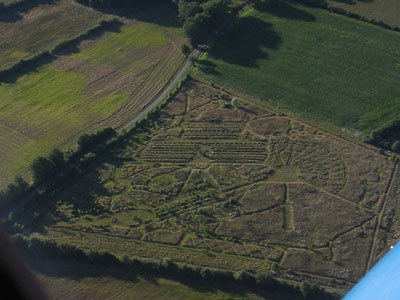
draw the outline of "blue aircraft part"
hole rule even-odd
[[[400,300],[400,241],[360,280],[359,284],[358,282],[342,300]]]

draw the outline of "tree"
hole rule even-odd
[[[233,97],[231,101],[231,105],[235,107],[238,105],[238,101],[236,97]]]
[[[187,57],[189,56],[191,52],[190,48],[187,44],[183,44],[181,47],[181,50],[184,56]]]
[[[400,152],[400,141],[398,140],[397,140],[392,144],[391,149],[395,152]]]
[[[197,14],[202,12],[202,8],[198,2],[188,2],[185,0],[180,0],[178,3],[178,15],[181,21],[184,22],[190,18],[193,17]]]
[[[60,150],[56,149],[54,149],[49,155],[48,157],[51,162],[56,170],[58,171],[62,169],[65,165],[66,161],[65,160],[64,155]]]
[[[44,157],[38,157],[32,162],[31,167],[32,174],[35,184],[41,183],[52,175],[53,175],[54,170],[52,162],[48,159]]]
[[[7,192],[10,198],[13,199],[20,196],[24,193],[29,189],[29,184],[20,176],[16,176],[13,183],[10,183],[7,188]]]
[[[92,141],[91,136],[87,134],[84,134],[80,136],[77,143],[78,147],[78,151],[82,153],[86,152],[87,148],[89,148]]]
[[[198,14],[193,17],[189,18],[185,23],[183,27],[184,32],[186,36],[187,36],[189,40],[191,45],[196,46],[206,39],[207,35],[207,30],[205,30],[205,25],[207,22],[207,17],[202,14]]]

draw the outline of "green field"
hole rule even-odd
[[[330,6],[342,8],[350,12],[356,13],[365,17],[370,20],[382,21],[387,24],[393,26],[400,26],[400,4],[399,0],[371,0],[367,1],[363,0],[328,0],[327,2]]]
[[[89,265],[69,263],[54,262],[39,260],[33,262],[36,277],[44,287],[48,294],[50,299],[115,299],[184,300],[188,299],[199,300],[207,299],[214,300],[237,300],[241,299],[258,300],[260,299],[273,300],[283,299],[288,300],[294,300],[294,296],[283,294],[267,293],[264,291],[252,291],[245,287],[231,284],[226,284],[211,283],[207,282],[207,287],[201,282],[189,284],[166,279],[147,276],[138,276],[129,271],[111,267],[105,267]]]
[[[244,13],[234,26],[225,34],[216,39],[214,45],[198,64],[193,74],[226,87],[261,98],[266,102],[320,123],[330,124],[350,130],[354,134],[366,133],[383,126],[400,117],[400,99],[398,83],[400,79],[400,54],[398,50],[400,34],[372,25],[325,11],[282,2],[265,8],[261,11],[253,9]]]
[[[176,71],[184,59],[179,49],[183,39],[180,29],[174,26],[174,11],[169,7],[161,4],[151,9],[147,8],[121,19],[121,24],[115,26],[104,33],[81,42],[77,49],[57,56],[47,64],[40,65],[31,72],[10,77],[10,81],[0,82],[0,140],[5,142],[0,145],[0,186],[4,185],[17,174],[26,175],[29,164],[37,156],[44,155],[54,147],[66,147],[76,140],[78,135],[87,132],[92,132],[107,126],[120,127],[126,123],[158,93]]]

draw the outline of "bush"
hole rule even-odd
[[[8,206],[15,200],[20,197],[29,190],[30,186],[22,177],[18,176],[16,176],[13,182],[8,185],[4,190],[0,191],[0,206],[5,207],[3,206]]]
[[[396,140],[392,145],[391,147],[392,151],[400,153],[400,141],[398,140]]]
[[[184,44],[181,46],[181,50],[184,56],[187,57],[190,55],[191,51],[190,47],[186,44]]]

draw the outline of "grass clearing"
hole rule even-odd
[[[217,38],[214,46],[198,62],[198,66],[193,72],[194,76],[200,77],[237,91],[258,97],[268,103],[322,124],[332,124],[338,128],[344,128],[357,135],[382,127],[394,120],[400,118],[398,82],[400,78],[400,56],[397,50],[400,34],[370,24],[334,14],[324,10],[306,7],[292,3],[279,2],[260,11],[253,9],[244,13],[234,26],[225,34]]]
[[[139,139],[137,134],[133,134],[125,142],[100,158],[84,175],[65,186],[54,196],[41,195],[49,207],[40,206],[43,223],[33,217],[36,209],[31,207],[28,214],[15,214],[16,222],[25,222],[28,228],[30,220],[38,227],[41,223],[46,230],[30,233],[35,236],[88,249],[108,251],[120,257],[124,255],[159,259],[168,257],[175,261],[193,265],[232,270],[247,270],[266,273],[285,280],[300,281],[308,280],[342,291],[346,290],[364,274],[377,217],[395,166],[394,162],[370,149],[336,138],[291,118],[277,114],[240,99],[235,107],[229,105],[232,95],[190,79],[161,111],[161,115],[142,134],[149,138]]]
[[[382,21],[387,24],[393,26],[400,26],[400,5],[398,0],[374,0],[370,1],[356,0],[348,0],[344,1],[338,0],[327,0],[327,2],[330,6],[337,7],[341,8],[346,10],[363,16],[371,20]]]
[[[0,153],[9,163],[0,165],[0,186],[4,186],[17,174],[27,175],[27,168],[32,160],[40,155],[44,155],[54,147],[65,147],[74,142],[78,135],[94,131],[109,126],[117,128],[125,124],[152,100],[177,70],[184,60],[179,47],[183,41],[181,30],[175,26],[175,14],[173,9],[162,3],[157,6],[143,9],[121,19],[121,25],[111,29],[103,34],[83,41],[74,49],[58,55],[53,61],[39,66],[28,74],[18,75],[8,81],[0,83],[0,122],[2,126],[25,136],[27,141],[16,144],[0,146]],[[163,22],[154,24],[154,20]]]

